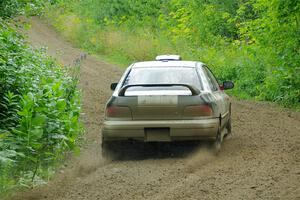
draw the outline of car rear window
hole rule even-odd
[[[195,68],[187,67],[149,67],[145,68],[133,68],[130,72],[125,80],[124,85],[133,84],[186,84],[194,86],[200,89],[202,89],[200,82],[199,77]]]

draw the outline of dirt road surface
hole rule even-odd
[[[124,69],[108,64],[88,55],[82,66],[80,87],[84,92],[83,101],[84,121],[86,129],[86,142],[79,157],[71,158],[48,185],[42,186],[15,196],[13,199],[32,200],[38,199],[57,200],[72,200],[145,199],[153,200],[194,199],[230,199],[234,200],[241,199],[284,199],[300,199],[300,120],[299,113],[283,110],[271,104],[233,100],[233,137],[225,141],[219,156],[215,156],[205,147],[205,143],[196,144],[184,143],[177,143],[169,145],[145,146],[138,144],[130,145],[120,148],[121,155],[106,160],[101,157],[101,125],[103,121],[104,105],[111,94],[110,83],[118,81]],[[66,65],[70,64],[83,53],[61,37],[50,27],[38,19],[34,17],[31,21],[32,28],[28,31],[28,39],[35,47],[48,46],[47,52]]]

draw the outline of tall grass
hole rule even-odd
[[[259,9],[255,3],[242,3],[238,7],[228,2],[226,4],[208,3],[204,1],[199,9],[195,6],[199,6],[197,1],[173,0],[170,4],[165,1],[162,5],[160,0],[152,0],[145,4],[128,0],[121,2],[115,0],[111,2],[107,1],[84,0],[79,2],[73,0],[69,0],[47,8],[45,17],[63,36],[71,41],[77,46],[95,54],[102,55],[125,66],[132,62],[146,60],[153,60],[156,55],[163,54],[180,54],[184,59],[193,60],[199,60],[208,64],[220,81],[233,80],[236,84],[236,88],[230,93],[240,98],[254,98],[258,100],[274,101],[288,107],[300,107],[300,75],[299,68],[295,67],[300,60],[299,55],[291,53],[288,62],[282,62],[281,56],[294,51],[292,47],[287,48],[285,53],[264,38],[273,39],[281,36],[273,35],[261,37],[256,35],[255,26],[259,29],[255,16],[252,16],[244,10],[247,6],[252,9]],[[262,19],[273,23],[274,16],[267,18],[262,13]],[[263,7],[267,4],[264,0],[260,0]],[[250,21],[241,22],[241,18]],[[273,27],[279,31],[281,27]],[[295,31],[293,25],[290,31]],[[233,4],[238,0],[231,0]]]
[[[101,27],[91,20],[78,17],[73,13],[67,13],[61,14],[62,10],[56,9],[54,10],[49,10],[46,17],[49,22],[67,39],[74,43],[78,47],[82,48],[91,53],[103,55],[110,61],[115,62],[124,67],[133,62],[147,60],[153,60],[156,55],[165,54],[180,54],[184,59],[197,60],[207,63],[218,77],[220,81],[229,80],[234,80],[236,84],[237,88],[230,93],[241,98],[249,98],[255,96],[259,97],[259,87],[256,87],[257,83],[263,82],[264,67],[253,76],[249,76],[255,70],[260,70],[253,66],[261,66],[260,62],[253,58],[249,57],[246,50],[240,51],[238,46],[227,46],[223,48],[216,48],[204,45],[195,49],[191,48],[190,42],[183,40],[178,40],[174,42],[168,37],[144,28],[137,28],[133,30],[129,30],[125,27],[117,27],[111,26]],[[247,77],[247,80],[237,78],[239,77]]]

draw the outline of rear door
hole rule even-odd
[[[224,91],[220,89],[219,85],[215,77],[208,67],[207,66],[203,66],[203,70],[206,75],[209,86],[212,92],[218,106],[221,116],[225,118],[226,119],[222,121],[222,125],[224,125],[227,120],[228,113],[229,109],[229,98],[225,93]]]

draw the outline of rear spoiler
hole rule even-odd
[[[125,93],[128,88],[135,87],[165,87],[182,86],[188,88],[191,92],[193,96],[198,95],[200,94],[200,90],[193,86],[186,84],[130,84],[132,85],[127,85],[121,88],[118,94],[118,96],[125,96]]]

